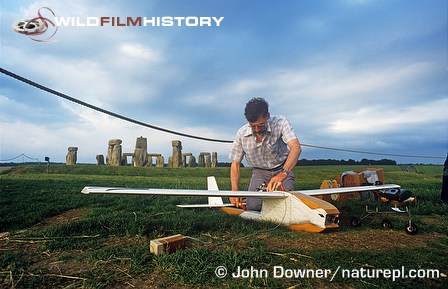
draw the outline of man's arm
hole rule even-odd
[[[230,173],[231,185],[232,191],[238,191],[239,189],[240,169],[240,167],[241,163],[236,161],[232,161],[231,166]],[[230,202],[236,205],[240,202],[239,198],[229,198]]]
[[[287,143],[288,147],[289,147],[290,151],[286,160],[282,168],[288,171],[292,171],[297,163],[298,160],[302,150],[298,139],[293,139]],[[288,173],[284,172],[280,172],[275,176],[271,179],[268,185],[268,191],[272,191],[275,190],[288,175]]]
[[[283,166],[284,169],[288,171],[292,171],[296,165],[300,156],[302,150],[298,139],[294,139],[287,143],[290,150],[290,152]]]
[[[240,167],[241,163],[236,161],[232,161],[231,165],[231,169],[230,174],[232,191],[238,191],[239,187],[240,171]]]

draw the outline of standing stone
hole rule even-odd
[[[211,154],[209,153],[205,153],[205,167],[210,168],[211,166]]]
[[[134,158],[134,153],[122,153],[121,160],[121,161],[120,165],[123,166],[127,166],[127,161],[128,157],[131,157],[131,164],[133,164]]]
[[[77,161],[77,152],[78,148],[76,147],[70,147],[69,146],[68,151],[66,158],[66,165],[75,165]]]
[[[136,139],[136,144],[135,148],[141,148],[147,150],[147,138],[141,136]]]
[[[212,168],[216,168],[217,166],[218,161],[217,158],[217,152],[212,152],[212,159],[211,166]]]
[[[96,157],[97,163],[97,165],[105,165],[104,158],[104,156],[100,154],[101,155],[97,155]]]
[[[148,161],[147,155],[147,151],[145,149],[141,148],[136,148],[132,157],[132,162],[134,167],[143,167],[147,165]]]
[[[202,152],[199,154],[199,158],[198,165],[200,167],[206,167],[210,168],[211,166],[211,154],[207,152]]]
[[[158,155],[156,158],[156,167],[162,167],[163,169],[164,165],[164,157],[162,155]]]
[[[189,161],[188,166],[191,167],[196,167],[197,165],[195,156],[191,155]]]
[[[136,141],[136,145],[134,153],[132,162],[134,167],[142,167],[147,165],[148,164],[147,143],[147,138],[142,137],[138,137]]]
[[[185,168],[186,166],[186,156],[187,158],[186,154],[182,154],[182,156],[181,167]]]
[[[113,166],[120,166],[121,161],[122,149],[122,145],[121,147],[122,140],[118,139],[111,139],[113,140],[109,140],[108,153],[107,159],[108,161],[108,165]]]
[[[130,156],[134,155],[131,153],[129,154],[123,154],[121,155],[120,166],[125,166],[129,165],[127,163],[127,158],[130,154]]]
[[[205,167],[205,158],[204,153],[200,153],[199,156],[198,163],[198,167]]]
[[[181,166],[182,162],[182,146],[181,141],[177,140],[173,140],[175,141],[172,141],[172,148],[173,146],[171,161],[168,163],[170,163],[170,167],[174,168],[178,168]]]
[[[189,163],[187,163],[187,158],[188,156],[191,160],[192,154],[193,153],[183,153],[182,156],[182,167],[186,167],[189,166]]]
[[[162,154],[157,154],[151,153],[153,154],[148,154],[148,166],[152,167],[153,165],[153,157],[156,157],[156,167],[157,165],[157,158],[162,156],[160,155]]]

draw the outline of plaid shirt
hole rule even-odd
[[[268,119],[267,130],[263,138],[262,142],[256,142],[256,139],[251,127],[247,124],[240,128],[237,133],[235,138],[230,156],[231,160],[234,161],[241,162],[245,155],[250,166],[262,169],[272,169],[282,165],[285,161],[289,153],[289,149],[287,143],[292,140],[297,138],[291,125],[287,119],[283,116],[275,116]]]

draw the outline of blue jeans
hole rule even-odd
[[[280,169],[276,171],[271,171],[259,169],[253,169],[248,191],[256,191],[264,183],[267,185],[272,177],[276,175],[280,172]],[[255,211],[261,211],[262,203],[262,198],[248,197],[246,200],[246,206],[248,210]],[[286,191],[290,191],[294,190],[294,179],[295,179],[293,170],[291,171],[286,178],[282,183]]]

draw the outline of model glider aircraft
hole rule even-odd
[[[319,196],[329,194],[340,194],[367,191],[386,191],[392,189],[398,189],[401,187],[395,184],[324,189],[293,191],[287,192],[283,191],[265,192],[231,191],[219,191],[215,177],[207,177],[208,190],[149,189],[122,188],[106,187],[85,187],[81,192],[85,194],[123,194],[146,195],[164,195],[187,196],[208,196],[208,204],[178,205],[178,207],[187,208],[219,208],[224,212],[228,214],[238,215],[244,218],[262,221],[268,221],[284,225],[293,230],[301,230],[311,232],[320,232],[334,230],[339,227],[339,210],[333,205],[314,196]],[[263,199],[262,211],[250,211],[235,207],[233,203],[224,203],[222,197],[255,197]]]

